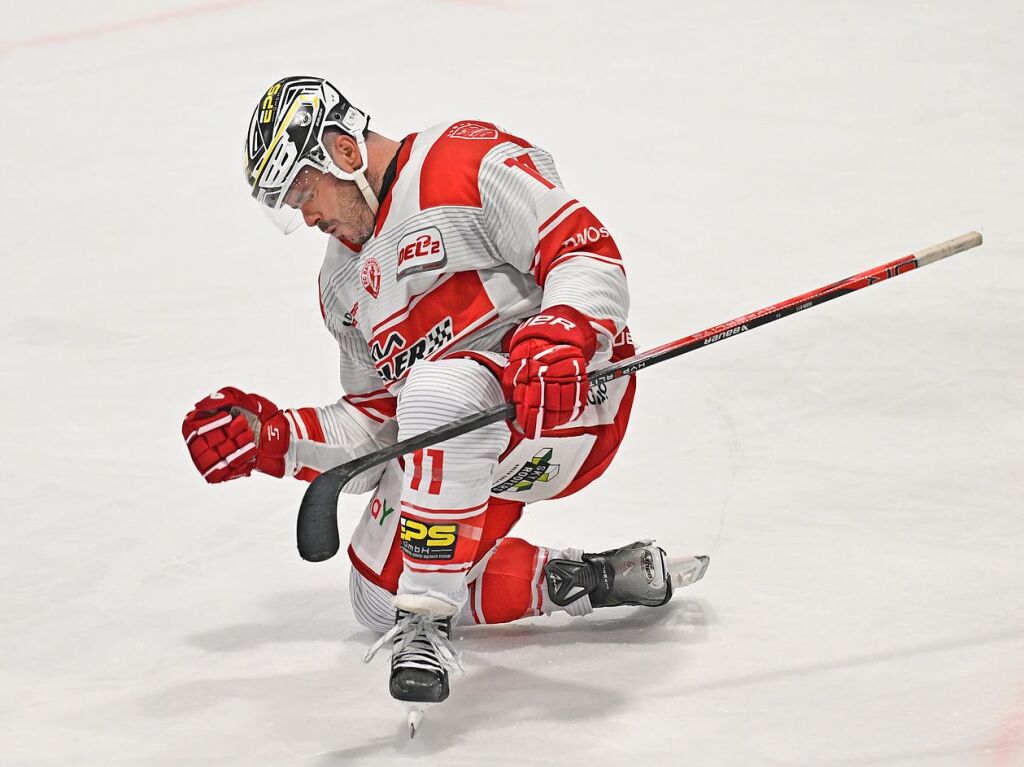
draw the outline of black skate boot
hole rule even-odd
[[[396,625],[399,629],[394,636],[394,647],[391,659],[390,693],[393,698],[404,702],[435,703],[444,701],[449,695],[449,675],[446,660],[454,661],[454,651],[450,644],[451,630],[451,618],[435,618],[399,610],[396,614]]]
[[[451,642],[451,627],[454,610],[449,604],[428,597],[402,595],[395,600],[402,605],[396,611],[395,626],[374,643],[363,658],[368,663],[380,648],[393,639],[389,690],[392,697],[409,705],[410,736],[414,737],[422,719],[425,706],[445,701],[449,695],[449,670],[461,667],[457,654]]]
[[[588,595],[593,608],[627,605],[656,607],[666,604],[673,596],[673,589],[701,580],[710,561],[706,555],[668,558],[664,550],[649,541],[639,541],[617,549],[596,554],[583,553],[580,561],[557,559],[549,561],[545,567],[546,584],[551,601],[563,608]]]

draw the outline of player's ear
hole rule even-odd
[[[361,164],[361,160],[358,145],[352,137],[338,131],[327,131],[324,135],[324,143],[335,164],[343,171],[350,172],[358,168]]]

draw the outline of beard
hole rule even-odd
[[[371,237],[373,233],[375,222],[375,218],[367,206],[365,210],[366,216],[365,220],[360,220],[354,228],[355,230],[352,241],[353,243],[361,246],[367,242]]]
[[[377,220],[364,200],[360,198],[358,202],[349,207],[343,218],[320,220],[316,225],[321,231],[344,242],[361,246],[371,238]]]

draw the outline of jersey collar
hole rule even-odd
[[[392,200],[391,194],[394,184],[410,156],[415,133],[410,135],[401,140],[398,150],[386,169],[383,177],[379,196],[380,200],[380,205],[375,224],[373,236],[377,236],[383,227],[390,209]]]

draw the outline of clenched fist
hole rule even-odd
[[[277,477],[283,476],[290,435],[287,421],[282,411],[268,399],[256,394],[247,394],[234,387],[225,387],[199,401],[186,416],[182,425],[182,433],[194,464],[207,482],[216,483],[250,475],[254,469]]]
[[[518,328],[509,342],[509,362],[503,372],[502,382],[506,395],[516,406],[516,421],[528,438],[538,438],[542,431],[574,420],[582,413],[587,401],[588,389],[587,364],[596,351],[596,334],[589,321],[581,312],[567,305],[559,305],[543,310]]]

